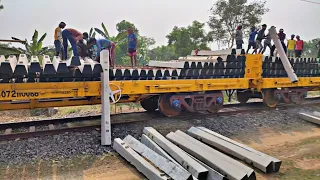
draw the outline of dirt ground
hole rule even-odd
[[[277,158],[283,161],[281,168],[279,173],[269,174],[267,175],[255,168],[258,180],[285,179],[295,180],[312,179],[316,180],[320,179],[320,128],[302,128],[291,130],[279,130],[275,131],[271,129],[263,128],[253,134],[245,134],[236,136],[232,138],[247,145]],[[98,157],[94,156],[83,156],[58,162],[54,161],[46,162],[39,162],[21,167],[6,167],[5,173],[0,176],[0,179],[20,179],[27,180],[31,179],[52,180],[69,180],[73,179],[96,180],[140,180],[146,178],[141,174],[131,165],[115,153],[112,153],[107,155]]]

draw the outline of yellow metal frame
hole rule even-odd
[[[262,89],[275,88],[280,88],[299,87],[320,87],[320,77],[300,77],[297,83],[292,83],[289,78],[263,78],[259,83],[258,89]]]
[[[112,90],[116,90],[116,86],[111,86],[114,84],[120,87],[122,95],[131,95],[154,94],[176,92],[187,92],[208,91],[232,89],[245,89],[249,88],[247,79],[243,78],[236,78],[232,79],[218,79],[184,80],[167,80],[123,81],[111,81],[110,86]],[[0,84],[0,101],[21,100],[43,99],[58,98],[85,97],[95,97],[101,95],[101,82],[94,81],[96,82],[70,82],[48,83],[26,83]]]

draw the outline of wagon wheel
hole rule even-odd
[[[275,92],[275,89],[265,89],[267,90],[263,90],[262,94],[263,96],[263,100],[264,104],[268,106],[269,107],[276,107],[279,102],[279,101],[274,92]]]
[[[223,107],[224,97],[222,92],[219,92],[217,93],[218,97],[215,102],[211,104],[211,106],[206,110],[211,113],[216,113],[222,109]]]
[[[160,113],[167,117],[173,117],[179,115],[181,111],[181,108],[177,108],[173,107],[171,103],[170,102],[170,97],[173,95],[171,94],[164,94],[159,97],[158,105]]]
[[[158,109],[158,103],[159,97],[157,96],[153,96],[153,97],[145,99],[141,101],[140,102],[140,106],[141,104],[142,108],[149,112],[153,112],[157,110],[155,109]]]

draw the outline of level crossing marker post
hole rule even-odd
[[[109,51],[107,50],[102,50],[100,53],[100,62],[103,69],[103,71],[101,75],[102,79],[101,78],[101,83],[102,89],[101,87],[102,93],[101,91],[102,108],[101,127],[101,145],[111,145],[111,130],[110,111],[110,105],[109,78]]]

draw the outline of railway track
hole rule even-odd
[[[67,132],[84,131],[95,130],[99,130],[100,126],[100,121],[101,115],[95,115],[91,116],[73,117],[54,119],[34,121],[27,121],[12,123],[6,123],[0,124],[0,141],[4,141],[20,139],[50,135],[58,134]],[[275,109],[274,108],[270,108],[264,105],[263,102],[250,102],[252,103],[242,104],[237,103],[235,104],[225,104],[222,110],[215,114],[207,113],[202,113],[197,115],[197,117],[202,116],[223,116],[241,113],[255,112],[269,110]],[[159,112],[137,112],[133,113],[125,113],[121,114],[111,115],[111,119],[112,125],[126,124],[133,123],[148,121],[154,119],[159,119],[164,117],[159,116]],[[303,105],[309,105],[320,104],[320,97],[314,98],[307,98]],[[286,108],[291,108],[297,106],[293,104],[281,104],[275,108],[277,108],[281,109]],[[175,118],[191,118],[195,115],[191,113],[186,113]]]

